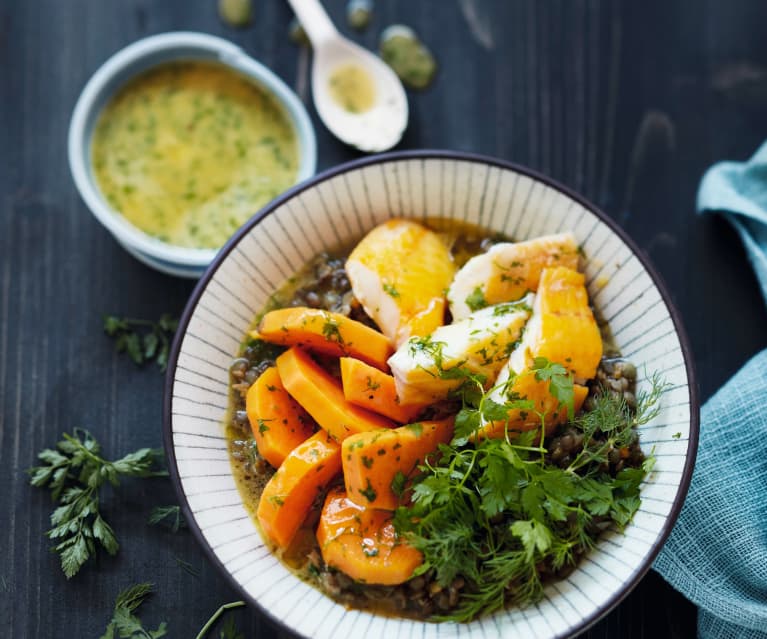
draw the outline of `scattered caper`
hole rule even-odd
[[[364,30],[370,23],[372,16],[373,3],[372,0],[349,0],[346,11],[347,21],[350,27],[360,31]]]
[[[294,17],[291,21],[288,28],[290,40],[294,43],[301,46],[310,46],[310,42],[306,33],[299,21]]]
[[[247,26],[251,23],[253,15],[251,0],[219,0],[218,5],[219,16],[224,23],[231,27],[240,28]]]

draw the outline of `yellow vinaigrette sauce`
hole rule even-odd
[[[369,73],[359,65],[347,64],[339,67],[331,75],[329,81],[330,93],[334,101],[347,111],[351,113],[362,113],[369,110],[374,106],[376,97],[374,82]]]
[[[222,65],[208,62],[188,61],[161,65],[133,79],[107,104],[97,122],[92,141],[92,166],[98,185],[107,201],[131,223],[148,234],[173,245],[195,248],[217,248],[259,208],[294,184],[298,169],[298,144],[291,122],[275,99],[251,81]]]

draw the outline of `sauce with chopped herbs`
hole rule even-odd
[[[149,70],[127,83],[104,108],[94,130],[91,153],[95,178],[105,199],[132,224],[152,236],[174,245],[193,248],[217,248],[258,209],[292,185],[296,180],[299,159],[296,135],[287,116],[273,97],[247,78],[220,64],[197,61],[167,63]]]
[[[331,75],[329,81],[330,94],[334,101],[345,110],[351,113],[362,113],[372,108],[375,103],[375,86],[369,73],[361,66],[353,64],[339,66]]]

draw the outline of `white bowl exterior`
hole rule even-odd
[[[273,616],[302,635],[318,639],[361,635],[367,639],[508,636],[541,637],[567,636],[586,620],[591,621],[642,568],[645,559],[660,538],[681,484],[688,451],[691,417],[687,370],[680,342],[669,310],[647,271],[620,237],[588,209],[559,190],[514,170],[477,161],[437,157],[387,160],[342,172],[290,197],[259,222],[233,247],[210,279],[193,312],[181,345],[171,402],[172,439],[182,488],[203,536],[219,560],[245,591]],[[470,222],[520,239],[571,229],[588,257],[585,273],[591,298],[610,324],[623,355],[638,365],[639,372],[660,373],[668,384],[658,417],[640,429],[643,450],[654,450],[657,463],[642,492],[642,505],[624,534],[609,530],[569,577],[546,586],[544,600],[527,609],[510,608],[466,625],[422,623],[347,610],[291,574],[269,551],[242,502],[230,468],[223,425],[227,403],[228,368],[249,325],[272,291],[323,248],[349,244],[380,222],[392,217],[445,217]]]
[[[224,39],[202,33],[188,32],[171,32],[148,37],[131,44],[110,57],[94,74],[83,89],[73,112],[68,135],[68,159],[73,179],[82,198],[93,214],[128,251],[147,265],[167,273],[184,277],[199,277],[217,254],[218,249],[197,249],[174,246],[156,239],[134,226],[108,204],[99,191],[92,173],[90,161],[90,147],[93,128],[102,109],[113,95],[126,81],[145,70],[162,63],[184,59],[205,59],[219,62],[247,76],[276,98],[286,111],[295,131],[299,147],[300,164],[296,178],[297,183],[311,177],[316,169],[316,138],[308,114],[297,96],[270,70],[244,53],[239,47]]]

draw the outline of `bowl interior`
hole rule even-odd
[[[81,94],[70,125],[69,154],[70,167],[82,196],[94,214],[127,247],[132,247],[131,253],[143,255],[140,259],[154,268],[186,277],[198,277],[217,253],[217,249],[197,249],[174,246],[152,237],[133,225],[112,208],[103,196],[93,173],[91,161],[91,145],[95,126],[103,109],[114,95],[130,80],[145,71],[168,62],[188,60],[217,62],[244,76],[274,98],[281,106],[293,127],[299,147],[300,162],[296,177],[297,183],[313,175],[316,168],[316,141],[309,117],[300,101],[284,83],[268,69],[243,53],[240,49],[228,41],[206,34],[175,32],[150,37],[139,41],[120,51],[107,61],[93,76]],[[168,266],[155,266],[158,261]]]
[[[182,322],[169,371],[166,393],[166,445],[172,473],[192,526],[207,551],[248,598],[298,634],[318,638],[364,634],[368,639],[390,637],[462,637],[516,633],[528,637],[568,636],[587,627],[614,606],[647,569],[668,534],[686,493],[697,441],[697,408],[689,367],[674,314],[647,267],[618,232],[580,199],[520,168],[473,156],[429,152],[376,157],[331,171],[281,198],[227,245],[192,297]],[[621,352],[649,375],[657,371],[669,383],[658,418],[641,428],[641,443],[646,452],[654,448],[657,464],[642,492],[642,506],[624,534],[610,529],[568,578],[546,586],[544,600],[527,609],[510,609],[465,625],[422,623],[347,610],[294,576],[272,556],[243,505],[230,469],[222,423],[227,405],[228,367],[250,323],[274,289],[323,248],[347,245],[389,217],[417,218],[446,217],[473,223],[521,239],[571,229],[589,258],[585,272],[591,298],[610,324]]]

